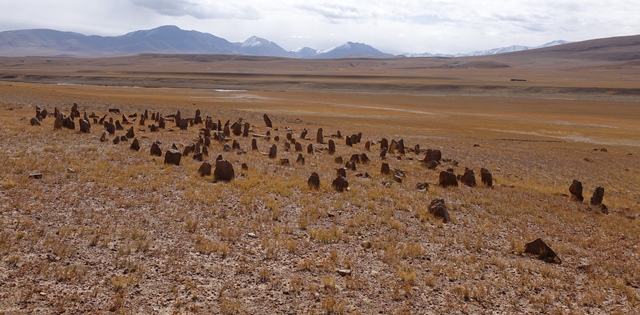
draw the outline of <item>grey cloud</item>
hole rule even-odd
[[[225,5],[221,5],[217,3],[208,1],[204,2],[199,2],[188,0],[131,0],[134,5],[146,8],[162,15],[175,17],[190,16],[197,19],[229,18],[246,19],[258,19],[260,15],[257,10],[249,6]]]
[[[354,20],[368,18],[372,17],[371,15],[360,11],[357,7],[345,5],[340,5],[336,4],[328,5],[311,6],[311,5],[306,4],[298,7],[305,11],[315,14],[319,14],[325,18],[333,22],[337,22],[341,20]]]

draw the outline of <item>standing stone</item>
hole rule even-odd
[[[232,149],[241,150],[239,142],[236,140],[235,139],[232,143]]]
[[[461,179],[462,183],[470,187],[474,187],[477,185],[476,183],[474,171],[470,169],[466,169]]]
[[[360,159],[361,163],[367,165],[365,164],[369,164],[370,160],[366,154],[365,153],[361,153],[360,155]]]
[[[216,162],[216,166],[214,172],[214,181],[230,181],[234,179],[235,177],[233,166],[229,161],[225,160],[220,160]]]
[[[300,137],[301,139],[305,139],[308,132],[307,129],[304,129],[301,134]]]
[[[390,174],[390,168],[388,163],[382,163],[381,170],[381,174],[388,175]]]
[[[242,135],[242,124],[238,121],[239,122],[235,122],[231,127],[232,131],[235,136],[239,136]]]
[[[583,187],[581,182],[577,180],[574,180],[569,188],[569,190],[571,194],[571,200],[581,202],[585,199],[584,198],[582,194],[583,190]]]
[[[180,151],[175,149],[170,149],[165,153],[165,157],[164,164],[180,165],[180,162],[182,155]]]
[[[158,120],[158,128],[162,129],[166,129],[166,124],[165,119],[164,117],[160,117]]]
[[[307,182],[310,189],[319,189],[320,183],[319,175],[315,172],[313,172],[309,178]]]
[[[211,175],[212,171],[212,166],[211,164],[207,162],[203,162],[198,171],[198,172],[200,175],[201,176],[207,176]]]
[[[438,162],[432,160],[424,164],[427,168],[431,170],[435,170],[439,164],[438,163]]]
[[[257,141],[254,137],[254,139],[252,139],[251,145],[252,151],[258,151]]]
[[[195,160],[199,161],[203,161],[203,155],[201,152],[199,153],[194,154],[192,158]]]
[[[387,152],[387,148],[386,147],[382,147],[380,151],[380,157],[381,159],[385,159],[386,157]]]
[[[91,125],[90,125],[89,121],[88,121],[84,119],[80,119],[79,121],[80,125],[80,132],[83,133],[90,133],[90,129]]]
[[[124,130],[124,128],[119,121],[120,120],[116,120],[115,123],[116,130]]]
[[[492,187],[492,174],[489,170],[485,168],[481,168],[481,179],[482,183],[489,187]]]
[[[41,124],[39,120],[38,119],[38,118],[33,117],[35,118],[31,118],[30,123],[31,126],[40,126]]]
[[[274,143],[270,149],[269,154],[269,158],[276,158],[277,154],[277,147]]]
[[[310,143],[307,147],[307,153],[309,154],[313,154],[314,151],[312,143],[311,145]]]
[[[72,117],[68,117],[63,120],[63,126],[68,129],[75,130],[75,123]]]
[[[441,171],[439,175],[439,185],[446,188],[447,187],[453,186],[457,187],[458,186],[458,182],[456,177],[454,173],[446,171]]]
[[[334,143],[333,139],[329,139],[328,144],[328,150],[330,155],[331,153],[331,155],[335,153],[335,141]]]
[[[368,151],[370,151],[371,142],[369,141],[368,140],[365,144],[365,149]]]
[[[345,145],[348,146],[352,146],[352,144],[351,137],[346,137],[345,140]]]
[[[113,144],[116,145],[120,143],[121,141],[120,137],[115,137],[113,140]]]
[[[203,123],[201,115],[201,113],[200,109],[197,109],[195,113],[194,124],[201,124]]]
[[[347,169],[343,167],[336,169],[336,172],[337,176],[345,177],[345,179],[347,175],[346,171]]]
[[[450,215],[446,206],[445,203],[444,199],[435,199],[429,204],[428,209],[429,213],[436,217],[442,218],[443,219],[443,223],[447,223],[451,221]]]
[[[178,123],[178,128],[179,126],[180,130],[187,130],[188,128],[188,120],[186,119],[180,119]]]
[[[353,154],[350,158],[350,163],[351,161],[354,165],[355,164],[362,162],[360,160],[360,155],[358,154]]]
[[[427,162],[432,161],[440,162],[442,158],[442,154],[440,150],[437,150],[427,149],[427,151],[424,159],[423,162]]]
[[[131,139],[135,137],[134,128],[132,125],[129,130],[127,132],[125,136],[129,139]]]
[[[603,187],[599,186],[597,186],[590,200],[590,204],[593,206],[601,205],[603,200],[604,194],[605,191]]]
[[[266,114],[264,114],[263,117],[265,124],[267,128],[273,128],[272,122],[268,115]]]
[[[323,133],[323,129],[321,128],[319,128],[317,132],[316,142],[320,144],[323,144],[324,142]]]
[[[247,122],[245,122],[243,128],[243,132],[242,136],[246,138],[247,137],[249,136],[250,126],[251,125]]]
[[[398,153],[402,155],[405,155],[405,149],[404,140],[402,139],[401,138],[397,144],[398,152]]]
[[[102,135],[100,139],[101,142],[105,142],[109,140],[108,139],[109,132],[105,130]]]
[[[135,138],[132,143],[130,147],[131,150],[138,151],[140,150],[140,144],[137,138]]]
[[[303,150],[302,144],[298,142],[296,142],[295,145],[295,152],[302,152]]]
[[[332,185],[336,191],[341,192],[348,189],[349,184],[346,178],[342,176],[338,176],[337,178],[332,181]]]
[[[154,142],[151,147],[150,152],[151,155],[154,156],[162,156],[162,152],[159,146],[158,142]]]
[[[300,153],[297,158],[296,163],[303,165],[305,165],[305,160],[304,156]]]
[[[383,148],[387,150],[388,150],[389,146],[388,140],[386,138],[382,138],[381,141],[380,148],[383,149]]]

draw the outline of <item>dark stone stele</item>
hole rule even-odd
[[[80,125],[80,132],[83,133],[90,133],[90,129],[91,125],[90,125],[89,121],[88,121],[84,119],[80,119],[79,121]]]
[[[305,165],[305,157],[300,153],[297,158],[296,163],[300,164],[301,165]]]
[[[178,150],[174,149],[166,150],[164,164],[180,165],[180,161],[182,156],[182,153]]]
[[[348,188],[349,184],[346,178],[342,176],[338,176],[337,178],[332,181],[332,185],[336,191],[341,192],[342,192]]]
[[[428,168],[426,169],[434,170],[436,169],[438,165],[439,165],[437,161],[432,160],[425,163],[423,164]]]
[[[477,186],[474,171],[470,169],[466,169],[461,179],[462,183],[466,185],[466,186],[473,187]]]
[[[253,151],[258,151],[257,141],[254,137],[254,139],[252,139],[251,143],[251,147]]]
[[[319,175],[315,172],[313,172],[309,178],[307,182],[310,189],[319,189],[320,183]]]
[[[321,128],[319,128],[317,132],[316,141],[317,143],[322,144],[324,143],[323,133],[323,129]]]
[[[440,150],[437,150],[427,149],[424,160],[422,161],[425,162],[433,161],[440,162],[442,159],[442,154]]]
[[[590,204],[593,206],[597,206],[602,204],[603,199],[605,191],[603,187],[599,186],[597,186],[590,200]]]
[[[102,134],[100,140],[101,142],[105,142],[108,141],[109,132],[105,130]]]
[[[186,119],[180,119],[178,123],[178,128],[179,126],[180,130],[187,130],[188,128],[188,120]]]
[[[121,124],[119,120],[116,120],[115,123],[116,130],[124,130],[124,128]]]
[[[458,182],[456,177],[454,173],[446,171],[441,171],[439,175],[439,185],[446,188],[447,187],[455,186],[456,187],[458,186]]]
[[[390,174],[390,167],[388,163],[382,163],[381,170],[381,174],[388,175]]]
[[[329,139],[328,142],[328,151],[330,155],[334,154],[336,149],[335,148],[335,141],[334,143],[333,139]]]
[[[265,124],[267,128],[271,128],[273,127],[272,122],[271,120],[267,114],[264,114],[263,117]]]
[[[135,151],[139,151],[141,147],[140,146],[139,140],[136,137],[131,144],[130,149]]]
[[[30,124],[32,126],[39,126],[41,125],[40,120],[37,119],[39,118],[34,118],[36,117],[32,118],[31,117]]]
[[[159,145],[158,142],[154,142],[151,147],[150,152],[151,155],[154,156],[162,156],[162,150],[161,150]]]
[[[203,162],[200,167],[198,171],[198,172],[202,177],[205,176],[210,176],[212,173],[212,166],[211,164],[207,162]]]
[[[277,154],[277,147],[274,143],[270,149],[268,157],[273,159],[276,158]]]
[[[485,168],[481,168],[481,182],[487,186],[490,187],[493,185],[492,174],[489,170]]]
[[[310,143],[307,147],[307,153],[309,154],[313,154],[314,151],[312,143],[311,145]]]
[[[347,175],[346,171],[346,168],[338,168],[336,171],[337,176],[345,177],[345,179]]]
[[[525,248],[524,252],[530,254],[537,255],[539,259],[544,261],[548,263],[553,263],[560,264],[561,262],[560,258],[556,254],[541,238],[539,238],[529,243],[525,244]]]
[[[129,130],[127,132],[125,136],[130,139],[134,138],[135,137],[134,128],[132,125]]]
[[[370,163],[370,159],[368,157],[365,153],[361,153],[360,156],[360,160],[362,164],[366,164],[365,165]]]
[[[308,132],[307,129],[304,129],[301,134],[300,137],[300,139],[306,139],[306,136]]]
[[[573,180],[572,184],[570,185],[569,190],[571,194],[571,200],[579,202],[583,202],[584,198],[582,194],[583,190],[583,187],[581,182],[577,180]]]
[[[233,166],[229,161],[225,160],[220,160],[216,162],[216,166],[214,172],[214,181],[228,181],[226,182],[233,180],[235,177]]]
[[[433,199],[428,208],[429,213],[436,217],[441,218],[443,219],[443,223],[447,223],[452,221],[451,220],[450,215],[446,206],[445,203],[444,199]]]

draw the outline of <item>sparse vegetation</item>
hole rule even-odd
[[[565,92],[545,89],[540,92],[514,89],[478,90],[478,82],[499,81],[505,73],[435,68],[426,78],[423,69],[354,79],[324,69],[326,77],[248,75],[240,82],[236,78],[220,79],[216,84],[234,84],[249,91],[218,92],[204,89],[137,89],[97,86],[66,86],[0,82],[0,161],[0,244],[0,312],[89,313],[93,312],[239,314],[276,313],[355,314],[385,313],[422,314],[426,306],[435,313],[539,313],[632,313],[640,304],[638,198],[640,187],[638,113],[637,102],[626,95],[608,95],[606,99]],[[129,151],[129,143],[99,142],[103,126],[93,123],[90,135],[68,130],[53,130],[53,118],[46,118],[41,127],[28,126],[36,106],[67,112],[76,101],[81,111],[120,120],[122,116],[107,113],[114,106],[127,115],[158,112],[193,117],[196,109],[222,123],[242,118],[252,126],[250,137],[228,136],[239,143],[242,150],[224,151],[224,142],[213,141],[205,160],[211,163],[220,154],[235,167],[236,180],[213,183],[213,176],[199,177],[200,162],[184,155],[180,166],[164,165],[162,157],[151,157],[148,150],[153,141],[161,141],[163,153],[174,143],[181,150],[198,140],[200,126],[169,130],[153,133],[132,120],[142,151]],[[408,147],[441,149],[446,160],[433,172],[421,164],[424,153],[388,154],[384,161],[406,174],[401,181],[380,173],[380,138],[403,140]],[[450,167],[459,175],[466,167],[491,169],[495,186],[438,188],[438,172]],[[544,87],[625,85],[628,80],[608,81],[585,70],[561,82],[545,72],[531,68],[532,91]],[[597,185],[605,187],[608,215],[563,196],[574,178],[584,181],[586,199]],[[339,194],[330,186],[339,165],[333,159],[366,152],[371,162],[347,171],[350,190]],[[524,253],[524,243],[543,237],[563,260],[562,264],[548,264]],[[315,142],[315,130],[323,126],[327,139],[340,130],[343,136],[363,132],[363,142],[347,147],[344,138],[333,137],[338,151],[331,156],[324,145]],[[309,80],[308,84],[351,84],[356,90],[273,89],[293,80]],[[446,201],[453,222],[445,224],[426,209],[435,197]],[[295,163],[298,152],[285,150],[286,132],[303,145],[304,165]],[[451,77],[462,93],[443,90],[433,94],[414,87],[451,85]],[[313,172],[320,174],[320,189],[309,189],[306,178]],[[181,78],[197,85],[201,74],[189,74],[187,68]],[[178,80],[177,76],[163,79],[155,70],[148,73],[150,81]],[[263,155],[273,143],[278,147],[278,160]],[[261,117],[266,111],[274,122],[273,129],[265,128]],[[0,59],[0,74],[19,70],[9,69],[5,59]],[[390,87],[388,91],[362,87],[364,83]],[[119,82],[119,66],[112,66],[114,82]],[[261,152],[251,151],[251,140],[256,138]],[[417,183],[429,182],[427,191],[415,189]],[[44,174],[42,179],[28,178],[33,171]],[[289,167],[279,164],[280,157],[291,160]],[[302,129],[308,129],[307,139],[299,139]],[[305,151],[309,143],[316,149],[311,155]],[[364,147],[365,141],[373,141],[369,152]],[[269,131],[270,140],[259,137]],[[609,151],[593,151],[596,145]]]

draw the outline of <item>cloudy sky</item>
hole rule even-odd
[[[175,25],[183,29],[207,32],[234,42],[241,42],[254,35],[276,42],[285,49],[290,50],[305,46],[317,49],[326,49],[350,41],[367,43],[383,51],[396,54],[405,52],[460,53],[514,45],[537,46],[556,39],[575,41],[604,37],[640,34],[640,6],[636,0],[526,0],[474,0],[458,1],[436,0],[398,0],[394,1],[332,0],[130,0],[0,0],[0,31],[18,29],[49,28],[86,34],[114,36],[141,29],[149,29],[164,25]]]

